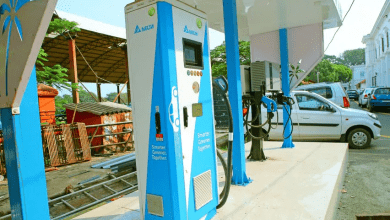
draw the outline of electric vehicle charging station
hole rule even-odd
[[[129,65],[134,124],[134,139],[136,143],[140,209],[142,218],[149,219],[160,217],[167,219],[211,219],[216,213],[216,208],[219,201],[217,175],[217,166],[211,79],[207,17],[205,13],[178,1],[159,0],[154,2],[146,1],[135,2],[126,6],[126,18],[128,45]]]

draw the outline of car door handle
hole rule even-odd
[[[307,117],[302,117],[302,119],[310,119],[310,117],[309,117],[305,116]]]

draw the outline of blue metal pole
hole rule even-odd
[[[280,55],[281,59],[282,79],[282,90],[285,96],[290,97],[290,91],[289,68],[288,46],[288,42],[287,29],[280,29],[279,31],[280,43]],[[289,114],[288,112],[292,112],[290,108],[287,104],[285,109],[284,107],[283,110],[283,124],[285,128],[284,137],[284,142],[282,146],[282,148],[293,148],[295,147],[292,141],[292,137],[291,133],[292,129],[292,123],[291,118],[289,121]],[[289,111],[287,112],[286,109]]]
[[[48,198],[46,182],[41,134],[39,111],[37,85],[35,68],[34,68],[22,100],[20,108],[20,115],[13,115],[11,108],[1,109],[1,119],[3,126],[4,147],[11,209],[12,219],[50,219],[49,215]]]
[[[232,161],[233,167],[233,171],[232,184],[239,185],[246,185],[252,181],[246,175],[244,134],[243,125],[242,95],[240,69],[239,48],[238,33],[236,0],[223,0],[224,20],[227,61],[227,66],[229,89],[229,98],[232,106],[233,126],[233,157]]]

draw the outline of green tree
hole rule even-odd
[[[226,48],[225,41],[224,43],[218,46],[212,50],[210,52],[211,60],[212,72],[212,76],[215,77],[222,75],[226,77],[227,75],[226,53]],[[250,42],[246,41],[239,41],[239,46],[240,64],[243,65],[250,65],[251,61],[250,56]]]
[[[65,107],[63,107],[63,105],[71,103],[73,103],[73,99],[71,95],[66,94],[62,96],[58,96],[55,98],[56,114],[64,113],[62,112],[65,111]],[[91,95],[90,93],[82,88],[80,88],[79,91],[80,102],[83,103],[92,103],[97,101],[92,97],[93,95],[97,100],[97,95],[94,93],[93,92],[91,97]]]
[[[344,64],[349,67],[351,66],[360,65],[365,63],[365,50],[364,48],[361,48],[357,49],[344,51],[342,56],[345,62]]]
[[[112,102],[113,102],[117,95],[117,93],[115,92],[110,92],[112,93],[108,93],[105,98],[107,101]]]
[[[44,64],[48,61],[49,55],[45,52],[43,48],[41,48],[38,55],[36,62],[37,72],[37,79],[38,83],[42,83],[56,88],[60,90],[65,89],[70,90],[73,88],[77,88],[77,84],[72,84],[67,81],[68,76],[68,69],[64,68],[59,63],[51,67]],[[65,19],[55,19],[50,22],[46,35],[60,35],[65,36],[69,33],[73,33],[81,30],[76,26],[79,25],[75,22],[72,22]]]
[[[59,114],[64,113],[65,109],[66,108],[62,106],[69,103],[73,103],[73,99],[71,95],[66,94],[62,96],[57,96],[55,99],[56,114]]]
[[[323,59],[310,73],[305,79],[305,81],[311,80],[312,81],[317,82],[317,72],[319,72],[319,78],[320,82],[347,82],[351,80],[352,78],[352,70],[348,67],[342,64],[335,64],[331,63],[328,59]]]
[[[305,81],[311,80],[312,81],[317,82],[317,72],[319,72],[319,78],[320,82],[335,82],[336,80],[336,78],[333,64],[328,60],[326,59],[324,59],[311,71],[305,79]]]
[[[339,82],[349,82],[352,78],[352,70],[348,67],[344,65],[337,64],[333,64],[333,67],[335,72],[336,80]]]
[[[108,93],[105,98],[107,101],[112,102],[113,102],[117,95],[117,93],[115,92],[110,92],[112,93]],[[128,102],[127,93],[121,93],[120,97],[122,105],[123,104],[127,104]]]
[[[80,102],[83,103],[87,103],[85,102],[92,103],[96,102],[97,98],[97,95],[96,94],[92,92],[90,93],[87,91],[83,89],[79,89],[79,94]],[[73,100],[72,101],[73,103]]]
[[[334,56],[336,55],[327,55],[325,54],[323,58],[324,61],[325,59],[334,64],[344,64],[345,66],[345,60],[344,60],[339,57]]]

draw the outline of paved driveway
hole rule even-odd
[[[382,125],[381,138],[377,140],[373,140],[370,148],[361,150],[349,149],[349,160],[344,185],[344,190],[341,197],[336,219],[345,220],[356,220],[355,214],[368,214],[389,213],[390,216],[390,114],[388,109],[383,109],[375,112],[377,114]],[[361,109],[355,101],[351,103],[351,108]]]

